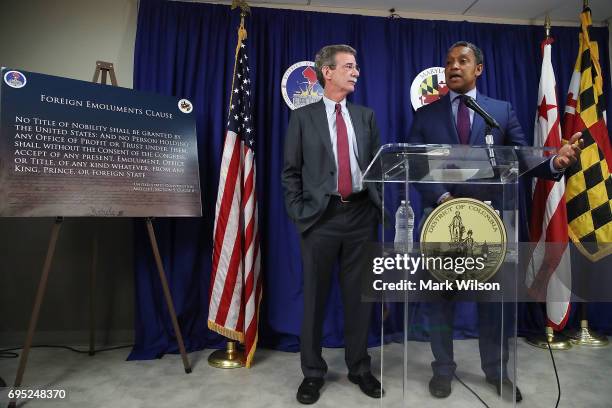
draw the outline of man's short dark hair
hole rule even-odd
[[[479,47],[472,43],[467,41],[460,41],[456,42],[448,49],[447,54],[454,48],[459,47],[465,47],[470,48],[473,52],[475,56],[476,65],[477,64],[483,64],[484,57],[482,51]]]
[[[349,53],[356,57],[357,53],[355,49],[348,45],[340,44],[335,45],[329,45],[324,47],[317,52],[315,59],[315,71],[319,82],[322,87],[326,86],[325,85],[325,80],[321,69],[325,66],[335,67],[335,57],[337,53]]]

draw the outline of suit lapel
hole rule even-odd
[[[322,138],[322,142],[326,149],[333,163],[335,161],[334,157],[333,150],[331,143],[331,138],[327,116],[324,103],[322,99],[320,101],[315,103],[314,109],[312,111],[312,120],[315,126],[317,135]]]
[[[485,133],[485,123],[483,118],[474,111],[474,115],[469,141],[469,145],[485,145],[484,131]],[[486,110],[485,104],[479,92],[476,96],[476,101]]]
[[[364,131],[363,124],[361,118],[360,112],[357,107],[347,101],[346,105],[350,115],[351,121],[355,135],[358,151],[358,161],[361,169],[366,169],[366,164],[362,163],[366,156],[366,154],[364,150],[366,143],[364,139]]]

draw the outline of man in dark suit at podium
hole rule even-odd
[[[333,267],[336,260],[340,260],[339,282],[341,287],[344,312],[345,358],[349,373],[348,378],[370,397],[378,398],[382,396],[381,384],[371,373],[369,356],[367,350],[367,337],[372,304],[361,302],[360,277],[357,265],[363,244],[376,239],[380,199],[378,192],[373,188],[366,188],[361,181],[361,173],[373,158],[379,146],[379,133],[372,109],[348,103],[345,97],[354,91],[359,74],[355,49],[345,45],[330,45],[321,49],[316,56],[315,68],[319,82],[324,88],[324,98],[320,101],[297,109],[292,112],[286,136],[282,177],[287,212],[301,234],[301,247],[303,266],[303,285],[304,313],[300,339],[301,365],[304,378],[297,392],[297,401],[306,404],[317,402],[328,366],[321,354],[322,327]]]
[[[445,77],[449,93],[435,102],[416,111],[408,143],[485,145],[485,120],[465,105],[466,95],[472,98],[499,123],[501,129],[493,129],[493,145],[527,145],[526,139],[510,103],[494,99],[477,92],[476,81],[483,71],[483,55],[481,50],[472,43],[461,41],[452,45],[446,54]],[[489,383],[495,386],[499,395],[503,388],[511,389],[512,385],[507,374],[508,350],[508,334],[502,335],[500,320],[504,309],[500,303],[483,303],[478,305],[479,333],[479,344],[482,368]],[[430,394],[439,398],[445,398],[451,394],[451,383],[456,367],[453,356],[452,325],[455,303],[450,300],[429,304],[431,332],[431,347],[435,359],[432,363],[433,376],[429,383]],[[581,145],[579,132],[556,155],[530,171],[531,176],[560,180],[564,170],[576,161]],[[433,207],[457,196],[473,196],[474,192],[469,192],[450,186],[446,189],[441,183],[419,187],[423,200],[423,207]],[[521,402],[522,396],[517,386],[515,399]]]

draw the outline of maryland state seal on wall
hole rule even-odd
[[[319,101],[323,95],[323,89],[317,79],[313,61],[301,61],[294,64],[287,69],[282,77],[281,90],[283,97],[289,108],[293,110],[306,105]]]
[[[424,70],[417,75],[413,81],[410,89],[411,101],[415,111],[422,106],[429,104],[437,100],[446,94],[448,91],[445,81],[444,67],[432,67]]]

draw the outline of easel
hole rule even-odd
[[[59,234],[63,221],[63,217],[56,217],[52,230],[40,280],[38,286],[26,337],[13,388],[17,389],[21,386],[39,316],[40,310],[45,293],[50,270]],[[184,366],[185,373],[190,374],[192,370],[186,351],[172,299],[156,239],[151,217],[146,217],[146,225],[152,249],[170,316]],[[96,229],[93,239],[93,245],[92,264],[90,274],[90,331],[89,356],[95,355],[95,331],[94,327],[95,307],[94,297],[98,250],[98,235]],[[107,76],[110,76],[111,86],[117,86],[113,63],[97,61],[92,82],[97,83],[101,73],[101,84],[107,84]],[[7,407],[16,408],[16,400],[12,400]]]
[[[92,82],[97,83],[101,72],[102,76],[100,83],[103,84],[107,84],[107,75],[110,75],[111,85],[114,86],[118,86],[117,83],[114,71],[114,68],[112,63],[101,61],[96,61],[96,66],[93,77]]]

